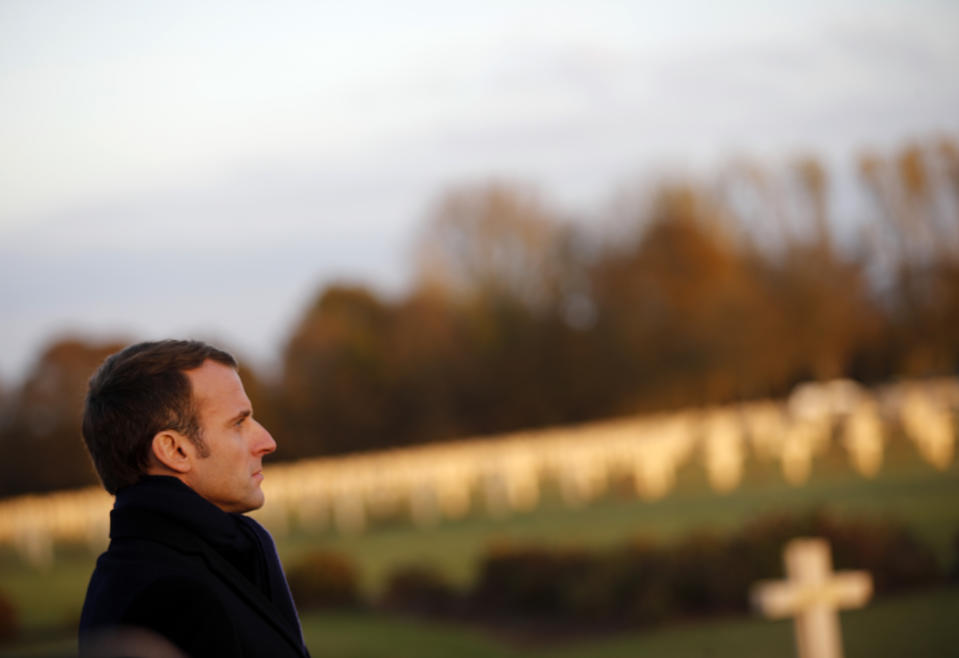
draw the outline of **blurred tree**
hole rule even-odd
[[[291,454],[336,453],[374,448],[387,444],[391,433],[389,413],[390,397],[388,354],[394,311],[364,288],[339,285],[325,289],[300,322],[285,349],[282,385],[283,407]]]
[[[852,364],[861,362],[859,351],[873,344],[881,319],[873,305],[860,266],[843,260],[832,250],[822,169],[808,161],[802,167],[810,219],[816,226],[811,242],[801,243],[795,239],[770,252],[741,237],[735,212],[703,188],[688,184],[664,186],[653,207],[652,218],[638,240],[610,250],[598,263],[593,273],[601,326],[623,357],[620,381],[624,410],[722,402],[765,395],[783,395],[801,378],[826,379],[850,374]]]
[[[885,320],[872,298],[861,265],[843,260],[825,245],[808,246],[798,245],[789,250],[781,263],[768,263],[762,274],[767,296],[771,303],[769,311],[777,316],[778,330],[771,338],[778,343],[779,361],[784,369],[775,392],[783,395],[797,382],[805,379],[824,380],[852,376],[867,379],[887,376],[888,370],[873,358],[885,327]]]
[[[95,484],[97,479],[90,460],[84,448],[80,431],[83,403],[86,393],[88,379],[107,356],[123,347],[120,343],[92,344],[74,338],[63,338],[45,349],[14,396],[14,407],[0,437],[0,493],[11,494],[26,491],[42,491],[65,487]]]
[[[742,253],[716,213],[716,207],[707,194],[689,185],[670,185],[659,191],[651,220],[637,241],[610,250],[593,269],[593,287],[599,312],[599,330],[608,338],[613,358],[620,354],[619,368],[610,373],[621,392],[621,411],[732,399],[751,392],[747,374],[759,341],[770,334],[770,317],[761,313],[761,291],[750,255]]]
[[[282,396],[289,433],[298,437],[299,452],[341,452],[551,424],[595,417],[607,408],[597,409],[596,398],[604,393],[603,371],[595,369],[587,337],[593,309],[573,232],[560,226],[530,192],[494,185],[456,191],[444,199],[421,239],[422,267],[417,285],[408,298],[389,305],[362,288],[338,286],[325,290],[300,323],[286,348]]]
[[[810,224],[813,236],[812,242],[819,250],[828,254],[832,251],[832,238],[828,210],[828,177],[825,169],[819,160],[811,156],[807,156],[800,159],[795,166],[795,172],[799,182],[800,190],[800,197],[806,210],[806,223]]]
[[[6,384],[0,379],[0,436],[3,436],[6,429],[12,419],[13,409],[14,409],[12,392],[8,389]]]
[[[462,188],[446,194],[437,205],[419,247],[419,277],[425,286],[442,288],[458,298],[487,295],[499,296],[518,301],[535,310],[543,310],[555,303],[560,293],[565,266],[562,234],[555,216],[532,190],[494,183],[485,186]]]
[[[595,314],[586,268],[584,240],[527,188],[497,184],[457,189],[441,199],[420,241],[419,289],[436,291],[453,308],[457,323],[458,354],[451,357],[458,367],[453,377],[456,425],[476,433],[542,425],[594,417],[600,410],[595,407],[596,398],[603,395],[604,383],[596,380],[597,371],[589,361],[592,352],[586,345]]]
[[[471,432],[470,425],[464,422],[458,407],[462,386],[472,373],[468,362],[470,346],[465,343],[463,319],[452,302],[439,290],[432,288],[417,289],[397,306],[391,339],[390,368],[396,387],[392,394],[395,410],[396,429],[400,434],[396,442],[409,443],[461,436]]]
[[[878,248],[888,254],[893,268],[904,267],[912,268],[942,261],[955,261],[959,256],[959,180],[959,150],[951,139],[943,139],[931,145],[911,144],[890,159],[868,152],[859,157],[859,174],[873,199],[877,220],[881,227],[873,236]]]
[[[959,150],[951,139],[943,139],[929,145],[914,144],[903,148],[895,158],[884,159],[874,154],[866,154],[860,160],[860,173],[875,202],[878,224],[872,235],[876,246],[876,257],[881,259],[886,295],[884,299],[891,328],[886,349],[892,372],[911,375],[936,374],[955,371],[959,366],[959,338],[952,329],[959,316],[959,157]]]

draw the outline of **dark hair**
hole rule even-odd
[[[237,369],[237,362],[230,354],[199,341],[165,340],[135,344],[108,357],[90,379],[82,425],[83,438],[104,487],[111,494],[138,481],[150,463],[152,438],[162,430],[171,429],[184,433],[204,455],[207,449],[203,442],[190,382],[184,371],[200,367],[208,359]]]

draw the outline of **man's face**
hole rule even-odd
[[[262,457],[274,451],[277,445],[268,431],[253,418],[251,405],[238,374],[233,368],[207,359],[199,368],[185,372],[191,383],[203,440],[208,452],[207,457],[198,457],[183,480],[199,494],[226,512],[246,512],[261,507],[265,501],[260,486],[262,479]]]

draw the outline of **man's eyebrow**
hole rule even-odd
[[[248,417],[252,414],[252,409],[245,409],[228,420],[226,424],[231,425],[235,424]]]

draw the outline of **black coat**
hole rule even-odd
[[[99,558],[87,591],[80,624],[80,656],[132,655],[126,648],[110,648],[112,638],[123,638],[124,628],[161,635],[190,657],[308,657],[295,608],[269,533],[251,518],[223,512],[175,478],[147,476],[137,484],[119,491],[111,516],[110,548]]]

